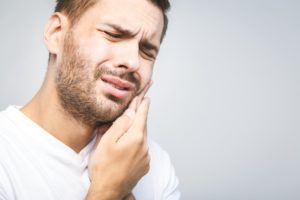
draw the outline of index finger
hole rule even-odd
[[[152,86],[153,82],[151,79],[146,85],[144,88],[137,97],[138,99],[137,105],[139,105],[145,96],[145,95],[151,86]]]
[[[129,130],[133,130],[133,132],[138,132],[142,131],[144,134],[147,124],[147,120],[150,103],[150,99],[148,98],[143,98],[143,99],[137,111],[133,122],[132,125]]]
[[[107,131],[109,136],[113,138],[113,140],[117,142],[124,134],[130,127],[133,122],[135,115],[137,104],[137,97],[135,97],[130,104],[123,114],[116,119],[111,126]]]

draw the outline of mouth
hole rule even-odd
[[[110,75],[103,75],[101,78],[101,80],[104,84],[104,92],[113,96],[119,99],[123,99],[130,95],[132,92],[134,88],[134,84],[128,81],[122,79],[118,77]]]

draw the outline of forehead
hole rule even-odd
[[[162,33],[164,20],[162,11],[158,7],[148,0],[99,0],[97,4],[90,9],[83,15],[81,20],[85,23],[92,23],[96,25],[99,24],[110,23],[118,25],[134,32],[138,32],[147,37],[153,39],[160,41],[160,38]]]

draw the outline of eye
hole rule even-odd
[[[123,35],[119,34],[106,31],[103,31],[104,33],[110,37],[115,39],[119,39],[123,37],[121,36]]]
[[[147,58],[145,59],[154,60],[156,59],[156,56],[151,53],[150,52],[146,50],[142,50],[142,54]]]

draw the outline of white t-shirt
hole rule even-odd
[[[89,154],[96,140],[91,141],[80,153],[77,153],[47,132],[27,117],[16,107],[10,106],[4,111],[0,113],[0,200],[80,200],[85,199],[90,183],[87,168]],[[149,139],[149,150],[151,158],[150,169],[149,173],[142,178],[133,190],[134,195],[137,200],[177,200],[181,197],[178,187],[178,180],[176,176],[168,154],[163,150],[154,142]]]

